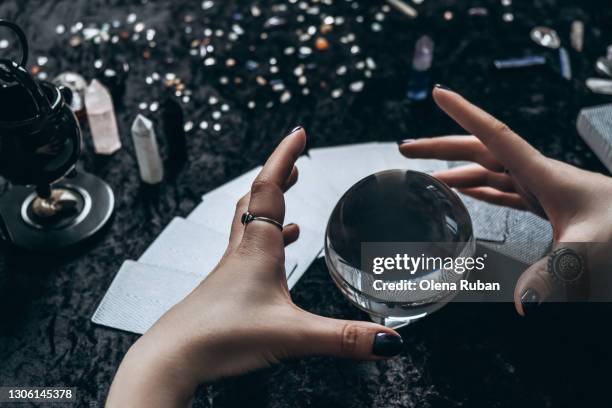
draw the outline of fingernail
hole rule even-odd
[[[540,296],[536,290],[531,288],[527,288],[523,293],[521,297],[521,302],[525,315],[529,311],[533,310],[540,305]]]
[[[374,340],[372,352],[375,355],[383,357],[390,357],[394,356],[398,354],[402,351],[403,347],[403,341],[400,336],[387,333],[377,333]]]
[[[292,134],[302,129],[304,127],[300,126],[298,126],[294,128],[289,134]]]
[[[402,140],[398,140],[397,143],[399,145],[411,143],[415,141],[417,139],[404,139]]]
[[[439,89],[454,92],[450,88],[444,85],[440,84],[435,84],[435,88],[438,88]]]

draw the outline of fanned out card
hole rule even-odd
[[[360,180],[375,172],[385,169],[385,161],[383,157],[377,150],[377,143],[364,143],[345,146],[339,146],[311,149],[308,154],[326,176],[326,178],[336,191],[339,197],[343,195],[349,188]]]
[[[261,165],[204,195],[201,202],[186,219],[175,218],[136,262],[126,260],[91,320],[95,323],[142,334],[166,311],[190,292],[217,264],[226,248],[237,201],[250,190],[251,184],[261,169]],[[299,224],[301,232],[299,240],[287,247],[285,267],[290,290],[323,250],[325,229],[330,215],[337,202],[348,189],[363,178],[380,171],[395,169],[406,169],[429,173],[447,169],[461,164],[429,159],[409,159],[401,155],[396,143],[363,143],[359,144],[312,149],[309,154],[298,159],[297,164],[300,173],[299,182],[285,194],[285,224],[293,222]],[[492,205],[462,196],[474,223],[475,236],[487,248],[526,263],[535,262],[549,250],[552,239],[552,230],[549,223],[532,214]],[[600,144],[588,143],[607,155],[611,139],[599,135],[609,116],[610,107],[600,111],[582,114],[578,125],[590,140],[600,139]]]
[[[223,255],[227,246],[229,234],[222,234],[209,228],[193,223],[176,216],[141,256],[138,261],[142,263],[169,269],[175,269],[205,277],[216,266]]]
[[[395,169],[404,169],[417,171],[430,174],[439,171],[444,170],[448,168],[448,162],[442,160],[430,159],[419,159],[407,158],[400,153],[398,145],[396,143],[387,142],[383,143],[379,143],[378,148],[385,160],[386,165],[386,169],[390,170]]]
[[[190,293],[202,280],[201,276],[177,270],[148,265],[128,260],[123,263],[92,318],[93,323],[131,332],[141,334],[145,332],[166,312]]]
[[[235,215],[237,199],[221,191],[220,192],[204,196],[201,203],[188,215],[187,220],[213,230],[224,235],[229,235]]]
[[[577,130],[580,135],[611,173],[612,171],[612,104],[608,104],[584,109],[580,113],[577,122]]]
[[[253,182],[263,167],[259,166],[254,168],[238,177],[205,194],[203,197],[221,194],[231,197],[236,201],[250,191]]]
[[[171,222],[138,260],[141,263],[172,269],[176,269],[205,277],[215,268],[227,248],[229,237],[229,231],[224,234],[176,216]],[[291,273],[297,264],[291,259],[286,259],[286,273]]]
[[[303,227],[301,227],[299,239],[295,242],[286,247],[286,256],[296,260],[297,265],[293,272],[288,275],[288,286],[291,290],[304,274],[323,249],[323,242],[324,238],[323,234]]]
[[[481,244],[487,248],[521,262],[527,265],[531,265],[543,257],[551,250],[552,244],[552,227],[549,222],[530,212],[508,209],[508,226],[506,240],[502,243],[482,241]]]

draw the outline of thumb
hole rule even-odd
[[[403,341],[400,335],[393,330],[371,322],[342,320],[323,317],[305,312],[302,328],[306,330],[306,335],[301,336],[300,354],[307,355],[326,355],[346,358],[366,360],[375,360],[395,356],[403,350]]]

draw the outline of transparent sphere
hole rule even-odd
[[[390,170],[374,174],[363,179],[350,188],[339,201],[331,214],[327,228],[325,244],[326,260],[331,276],[342,292],[353,304],[370,314],[373,320],[391,327],[399,327],[437,310],[453,298],[456,292],[442,291],[377,291],[372,289],[372,282],[378,277],[367,264],[363,267],[362,243],[376,243],[381,251],[393,253],[401,251],[411,257],[452,258],[474,256],[475,242],[469,213],[456,193],[443,183],[427,174],[406,170]],[[397,274],[389,279],[430,280],[449,282],[466,278],[466,273],[455,273],[435,264],[414,274]]]

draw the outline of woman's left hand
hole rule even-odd
[[[298,238],[299,230],[296,225],[286,225],[282,232],[276,225],[261,221],[254,221],[242,226],[241,217],[245,212],[283,222],[285,212],[283,193],[297,181],[297,170],[293,165],[307,142],[305,132],[299,128],[285,138],[271,156],[254,182],[251,191],[238,202],[231,230],[228,248],[220,263],[192,293],[168,312],[129,350],[116,375],[108,397],[107,406],[183,407],[188,405],[198,384],[229,376],[241,374],[276,363],[286,358],[310,355],[329,355],[359,359],[374,360],[397,355],[402,349],[402,338],[391,329],[373,323],[339,320],[318,316],[302,310],[292,302],[287,285],[284,264],[284,247]]]

